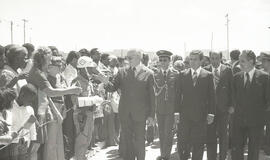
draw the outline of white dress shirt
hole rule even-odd
[[[217,67],[218,68],[213,67],[211,64],[212,70],[213,75],[215,75],[215,70],[217,69],[218,76],[219,74],[220,76],[221,64]]]
[[[137,76],[137,74],[141,71],[139,70],[143,69],[144,65],[141,63],[139,63],[136,67],[135,65],[136,70],[135,71],[135,76]]]
[[[196,69],[197,77],[198,77],[202,68],[201,69],[201,65],[200,67]],[[192,67],[191,70],[191,75],[193,75],[195,71]]]
[[[250,82],[251,84],[255,71],[255,66],[253,69],[248,72],[249,76]],[[244,72],[244,84],[246,84],[246,80],[247,80],[246,74],[247,72]]]

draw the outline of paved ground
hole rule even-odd
[[[95,154],[92,150],[89,154],[88,160],[124,160],[121,158],[119,158],[118,153],[118,146],[114,146],[103,149],[99,149],[104,145],[103,143],[99,143],[97,148],[95,148]],[[152,145],[146,147],[146,160],[155,160],[157,156],[159,156],[160,153],[159,148],[159,143],[157,138]],[[175,149],[176,149],[176,138],[173,145],[171,160],[179,160],[178,154],[177,153]],[[262,151],[260,153],[260,159],[258,160],[270,160],[270,157],[266,157]],[[203,160],[207,160],[206,153],[205,151],[204,155]],[[229,157],[228,160],[231,160]],[[246,153],[245,155],[247,155]]]

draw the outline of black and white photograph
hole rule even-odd
[[[0,160],[270,160],[270,0],[265,0],[61,0],[0,0]]]

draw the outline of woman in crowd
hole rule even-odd
[[[38,136],[38,141],[41,145],[39,149],[39,158],[43,160],[62,160],[63,155],[59,155],[64,151],[60,151],[55,141],[51,141],[55,138],[54,131],[49,124],[56,123],[62,123],[63,118],[59,112],[53,104],[49,106],[50,98],[46,97],[53,97],[62,96],[70,94],[78,94],[81,92],[81,88],[77,87],[63,88],[53,88],[47,78],[48,67],[51,62],[51,58],[52,52],[48,47],[39,47],[35,52],[33,59],[34,63],[32,68],[29,73],[29,77],[28,77],[27,81],[32,84],[37,88],[38,92],[37,106],[38,106],[37,112],[36,114],[40,124],[45,124],[39,128],[37,138]],[[53,120],[52,111],[53,111],[57,118],[54,118],[57,120]],[[50,119],[50,123],[46,122]]]
[[[66,117],[63,122],[62,126],[63,130],[64,138],[65,158],[68,159],[69,159],[74,156],[74,148],[75,132],[75,128],[73,119],[73,115],[74,111],[73,106],[70,95],[66,95],[64,99],[65,103],[66,111]],[[69,86],[70,86],[73,79],[75,79],[77,76],[77,62],[80,56],[79,52],[71,51],[68,55],[66,59],[66,63],[67,65],[63,73],[62,74],[64,77],[68,87]]]
[[[27,54],[27,50],[23,47],[16,45],[12,45],[8,50],[7,52],[5,49],[5,52],[6,58],[3,53],[0,53],[0,69],[2,69],[1,73],[0,74],[0,87],[10,87],[10,88],[15,86],[17,92],[18,94],[19,87],[20,86],[16,85],[19,80],[24,79],[26,78],[28,74],[26,73],[19,73],[19,70],[24,68],[26,65],[25,59]],[[4,59],[6,59],[6,64],[4,60]]]

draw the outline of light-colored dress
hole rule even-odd
[[[44,124],[47,123],[47,124],[40,128],[37,135],[39,143],[44,144],[44,148],[42,152],[42,160],[64,160],[64,153],[63,142],[62,127],[60,130],[59,127],[61,125],[59,121],[53,115],[49,106],[48,98],[45,92],[42,91],[46,88],[47,88],[51,87],[50,83],[46,77],[46,75],[38,69],[34,68],[32,68],[29,73],[28,82],[34,85],[38,90],[38,109],[36,113],[37,113],[38,119],[40,124]]]

